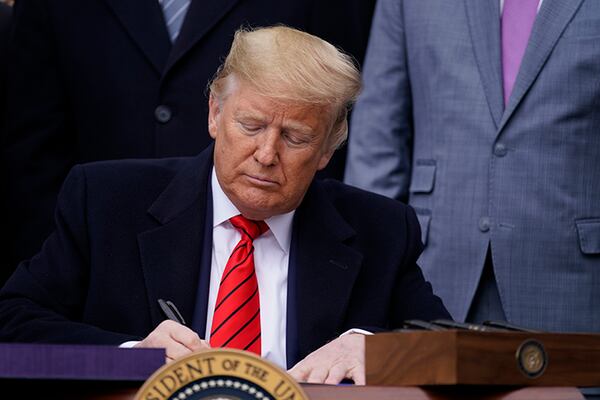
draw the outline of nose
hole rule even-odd
[[[278,147],[280,139],[280,133],[275,129],[270,129],[256,136],[257,143],[255,152],[254,153],[254,157],[257,162],[264,166],[269,166],[276,165],[279,160],[279,154]]]

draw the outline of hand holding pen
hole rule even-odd
[[[185,320],[177,308],[171,301],[159,299],[158,303],[163,313],[168,319],[162,322],[145,338],[134,347],[142,347],[165,348],[167,363],[173,360],[188,354],[193,351],[210,348],[209,343],[198,336],[198,334],[185,325]]]

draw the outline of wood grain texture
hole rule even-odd
[[[527,386],[600,386],[600,334],[576,334],[501,332],[478,332],[449,330],[440,332],[404,332],[380,334],[366,337],[366,378],[369,385],[419,386],[426,385],[504,385]],[[518,347],[527,340],[534,340],[541,343],[547,355],[547,367],[540,376],[533,378],[527,376],[520,368],[516,356]]]
[[[310,400],[369,400],[373,399],[382,400],[530,400],[534,399],[553,400],[584,400],[583,395],[575,388],[541,388],[533,387],[514,389],[491,387],[481,387],[461,388],[457,387],[435,388],[401,387],[378,387],[374,386],[356,387],[351,386],[345,387],[340,387],[320,385],[302,385]]]

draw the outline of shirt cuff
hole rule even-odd
[[[125,342],[120,345],[119,344],[119,348],[132,348],[140,342],[141,341],[129,341]]]
[[[373,335],[373,332],[368,331],[363,329],[353,328],[352,328],[343,333],[338,337],[341,337],[350,334],[358,334],[369,335]]]

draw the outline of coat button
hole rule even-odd
[[[481,217],[478,225],[481,232],[485,232],[489,231],[490,227],[490,221],[489,217]]]
[[[495,145],[494,150],[494,155],[498,156],[499,157],[503,157],[507,154],[507,150],[506,146],[501,143],[499,143]]]
[[[157,121],[161,123],[165,123],[169,122],[172,117],[172,113],[171,109],[167,106],[163,105],[158,105],[160,106],[157,106],[154,112],[155,117]]]

